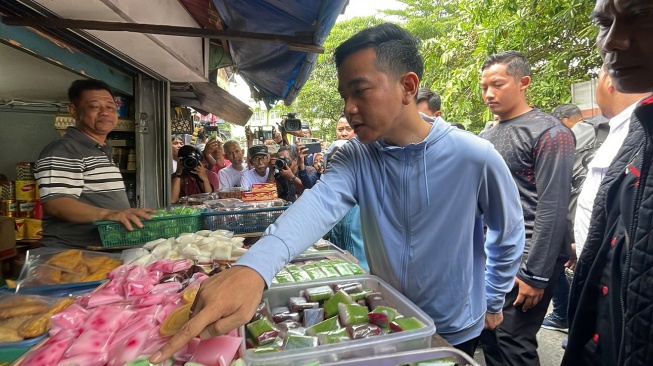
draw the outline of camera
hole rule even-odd
[[[200,165],[203,158],[198,149],[190,145],[186,145],[179,149],[178,155],[181,159],[181,163],[184,169],[189,172],[193,172],[196,167]]]
[[[291,165],[291,161],[286,157],[284,156],[280,156],[276,158],[275,163],[275,168],[279,170],[283,170],[285,167],[289,167]]]
[[[288,114],[284,116],[288,117],[283,121],[283,128],[284,128],[286,132],[296,132],[301,131],[302,127],[302,123],[300,119],[296,118],[296,114],[294,113],[288,113]]]

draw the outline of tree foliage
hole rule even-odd
[[[406,5],[405,9],[386,11],[386,14],[394,16],[407,29],[422,40],[422,50],[425,61],[425,73],[420,84],[438,92],[442,97],[443,115],[446,120],[461,122],[474,131],[479,131],[492,116],[483,103],[480,92],[480,68],[487,55],[507,50],[517,50],[524,53],[531,63],[533,81],[529,89],[529,103],[549,112],[557,105],[571,101],[571,85],[576,82],[587,80],[596,75],[601,62],[594,48],[595,30],[589,16],[594,4],[591,0],[553,0],[545,1],[509,0],[399,0]],[[342,110],[342,102],[337,93],[336,71],[331,57],[335,47],[359,30],[381,22],[378,18],[353,18],[335,25],[325,44],[325,53],[319,57],[315,69],[299,96],[296,108],[303,118],[321,118],[332,122],[322,127],[333,129],[333,124]]]

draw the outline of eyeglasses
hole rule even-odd
[[[256,156],[251,158],[252,162],[260,162],[268,160],[270,158],[267,156]]]

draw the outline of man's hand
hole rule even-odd
[[[246,138],[248,142],[252,142],[254,139],[254,134],[251,130],[249,126],[246,126],[245,129]]]
[[[280,172],[281,176],[287,180],[292,180],[295,176],[295,175],[292,171],[288,166],[287,166],[280,170]]]
[[[306,152],[309,149],[302,144],[298,143],[297,142],[296,146],[298,154],[298,160],[299,158],[298,165],[298,169],[300,170],[304,170],[305,168],[305,163],[304,165],[305,160]]]
[[[260,302],[265,285],[264,281],[258,273],[250,268],[242,266],[235,266],[203,281],[191,310],[191,318],[161,349],[150,358],[151,363],[160,363],[167,359],[191,340],[198,335],[203,339],[225,334],[231,330],[248,322],[252,317]]]
[[[543,296],[544,289],[536,288],[529,285],[518,278],[515,278],[515,286],[518,286],[519,292],[517,298],[513,304],[515,306],[522,305],[522,311],[525,312],[530,309],[534,307],[539,303]]]
[[[575,269],[577,262],[576,247],[576,243],[572,243],[571,246],[571,253],[572,253],[569,260],[565,263],[565,267],[568,268],[573,271]]]
[[[503,316],[502,312],[496,313],[492,313],[486,312],[484,330],[493,330],[497,328],[502,322],[503,320]]]
[[[132,231],[133,229],[132,223],[136,225],[139,228],[144,228],[141,219],[151,220],[149,213],[154,213],[154,209],[144,208],[133,208],[135,209],[117,210],[112,210],[105,216],[105,220],[121,222],[127,230]]]
[[[206,158],[210,156],[216,151],[217,151],[220,145],[218,141],[217,140],[212,138],[206,144],[203,153],[204,157]]]

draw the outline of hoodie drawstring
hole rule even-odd
[[[429,188],[427,171],[426,160],[426,149],[427,145],[425,142],[423,152],[423,164],[425,177],[426,193],[427,201],[427,205],[430,206],[430,199]]]
[[[385,207],[385,195],[386,175],[386,163],[384,155],[384,153],[380,152],[380,155],[382,163],[382,168],[383,170],[381,178],[382,184],[382,189],[381,206],[381,210],[384,211]]]

